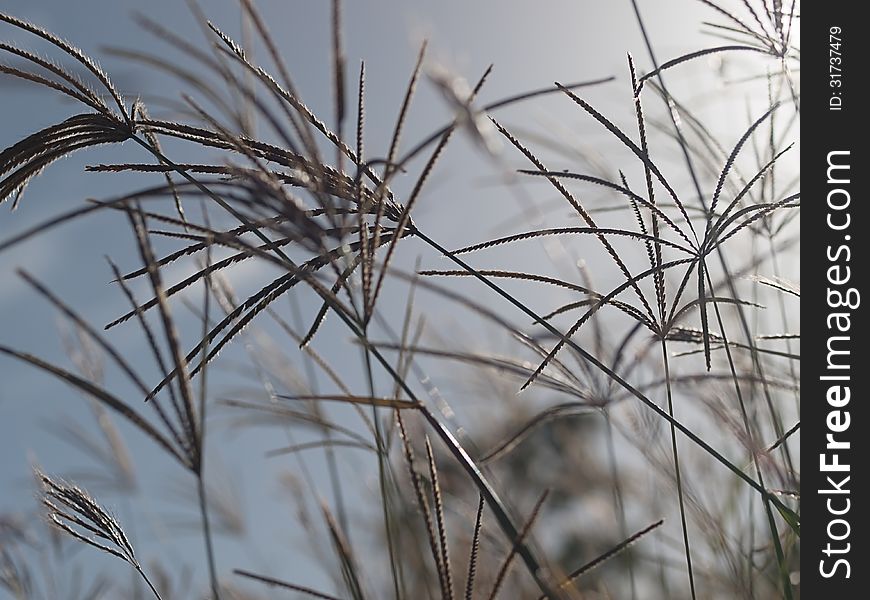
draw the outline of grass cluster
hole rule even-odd
[[[397,598],[799,598],[799,464],[793,437],[799,429],[798,287],[780,276],[798,244],[799,182],[785,167],[799,118],[799,9],[795,2],[701,0],[712,16],[705,28],[719,44],[660,62],[636,0],[630,0],[648,53],[626,61],[621,104],[595,107],[583,96],[614,78],[560,84],[484,102],[489,68],[472,83],[428,61],[424,43],[399,105],[387,148],[366,147],[366,65],[347,64],[340,1],[331,4],[332,105],[320,111],[305,104],[272,34],[251,0],[240,0],[247,39],[236,41],[198,12],[208,42],[200,47],[147,18],[142,24],[158,38],[188,56],[193,66],[180,66],[149,50],[117,52],[181,80],[185,90],[166,118],[152,117],[146,102],[120,92],[99,65],[69,42],[14,16],[0,14],[4,26],[43,44],[54,59],[11,43],[0,43],[0,73],[74,100],[77,114],[32,134],[0,152],[0,200],[18,205],[30,181],[55,162],[80,150],[122,144],[140,149],[142,161],[89,165],[87,171],[152,176],[153,184],[113,198],[95,199],[0,242],[0,253],[97,211],[118,214],[138,252],[137,266],[108,265],[129,309],[105,326],[137,329],[145,352],[130,357],[34,275],[21,269],[19,275],[72,325],[71,369],[0,343],[0,353],[59,379],[89,398],[119,482],[135,469],[113,420],[137,430],[194,482],[208,598]],[[240,428],[280,425],[291,443],[268,454],[297,461],[299,506],[317,503],[313,515],[300,509],[300,527],[310,532],[322,564],[334,572],[335,588],[321,591],[277,572],[221,571],[219,535],[229,519],[210,493],[209,446],[219,433],[207,427],[212,409],[232,411]],[[462,248],[447,248],[414,220],[420,200],[439,177],[439,161],[459,134],[472,139],[510,193],[525,194],[525,183],[540,182],[559,202],[556,223],[531,213],[507,235],[483,237],[500,223],[498,215]],[[140,563],[120,521],[77,485],[37,471],[46,517],[63,532],[128,564],[141,580],[130,587],[164,599],[203,594],[169,583],[190,575]],[[740,85],[767,86],[767,104],[726,140],[713,134],[693,107],[670,94],[667,82],[688,68],[734,56],[752,59],[727,102],[743,103]],[[533,147],[559,144],[545,132],[525,133],[501,123],[499,109],[545,96],[560,97],[619,148],[602,162],[575,151],[555,166]],[[249,361],[260,391],[220,399],[209,391],[210,375],[228,346],[256,347],[249,325],[268,322],[288,362],[251,350]],[[450,341],[415,303],[419,294],[430,294],[509,342],[491,353]],[[350,503],[344,454],[364,452],[376,470],[376,549]],[[42,598],[37,565],[16,535],[3,534],[0,582],[15,598]],[[455,115],[422,140],[402,139],[418,87],[428,79]],[[580,265],[542,265],[536,270],[477,266],[538,243],[569,256],[579,252],[594,257]],[[438,386],[441,361],[477,395],[474,410],[455,410]],[[336,361],[316,350],[325,319],[336,320],[352,340]],[[270,275],[260,289],[238,294],[232,270],[244,262]],[[402,269],[403,258],[422,247],[440,268]],[[134,392],[119,393],[104,383],[103,362],[111,363]],[[322,453],[326,475],[313,477],[306,461],[311,452]],[[89,598],[120,596],[101,580]],[[317,299],[309,313],[282,300]],[[604,516],[587,506],[591,497],[605,498]],[[154,381],[142,372],[147,358],[161,373]],[[291,434],[300,429],[317,435],[300,443]],[[453,286],[457,277],[473,280],[476,288]],[[361,359],[361,377],[347,364]]]

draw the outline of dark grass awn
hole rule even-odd
[[[37,470],[36,476],[42,486],[41,497],[49,519],[58,528],[75,539],[122,560],[130,565],[138,573],[158,600],[162,598],[139,562],[124,530],[115,518],[95,501],[87,492],[74,485],[53,479]]]

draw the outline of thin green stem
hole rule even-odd
[[[157,600],[163,600],[161,596],[154,585],[145,573],[143,569],[139,566],[135,566],[136,571],[137,571],[149,588],[154,595]]]
[[[677,490],[682,532],[691,596],[693,600],[696,598],[696,593],[686,515],[684,493],[679,457],[676,430],[672,422],[670,427],[673,459],[674,465],[675,479]],[[662,355],[667,394],[668,413],[673,419],[674,415],[674,408],[668,356],[667,343],[663,336],[661,342]]]
[[[210,584],[213,596],[213,600],[220,600],[220,594],[215,561],[215,556],[209,517],[208,515],[206,489],[202,474],[197,474],[197,489],[199,502],[199,506],[203,528],[203,534],[205,545],[209,574]]]
[[[393,587],[396,600],[400,600],[401,596],[400,589],[400,579],[398,569],[398,563],[396,555],[395,538],[390,510],[391,503],[387,477],[386,450],[382,428],[377,406],[372,405],[372,418],[374,426],[378,461],[379,489],[389,556]],[[366,375],[370,396],[375,397],[374,383],[370,347],[366,342],[363,349]],[[367,325],[362,332],[363,336],[368,340]]]

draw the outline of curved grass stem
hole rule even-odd
[[[150,590],[157,600],[163,600],[161,596],[155,586],[149,578],[141,567],[136,567],[136,570],[139,574]]]

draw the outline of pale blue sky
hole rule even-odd
[[[631,124],[625,53],[631,50],[644,72],[650,66],[628,0],[563,0],[548,2],[371,0],[346,2],[345,25],[350,90],[361,57],[367,64],[369,147],[384,150],[421,39],[430,39],[430,59],[474,81],[490,62],[496,66],[481,98],[488,100],[550,84],[616,75],[618,80],[585,95],[620,122]],[[63,227],[0,255],[0,342],[67,365],[55,311],[17,278],[13,270],[23,266],[97,326],[110,321],[124,309],[123,299],[112,285],[103,254],[109,254],[123,268],[137,266],[129,232],[118,215],[101,215]],[[30,461],[36,460],[52,473],[79,472],[94,464],[85,456],[57,439],[48,423],[69,419],[88,425],[84,401],[77,393],[37,371],[0,357],[0,513],[23,513],[33,509],[33,491],[28,481]],[[181,1],[157,0],[142,4],[127,0],[35,1],[4,1],[2,10],[44,26],[96,56],[124,92],[150,92],[177,98],[180,86],[144,67],[106,55],[107,45],[162,52],[165,47],[132,22],[137,10],[199,44],[202,37]],[[259,467],[262,453],[281,436],[260,439],[250,435],[232,437],[213,457],[242,490],[241,500],[252,517],[247,541],[219,540],[222,570],[243,566],[329,589],[329,575],[305,557],[305,538],[292,528],[293,512],[271,477],[276,471]],[[497,224],[516,212],[512,200],[507,211],[496,171],[464,138],[453,145],[440,168],[444,177],[422,199],[418,219],[450,247],[489,237]],[[0,209],[0,241],[60,212],[81,205],[86,197],[107,198],[149,179],[82,173],[83,165],[116,160],[144,160],[134,147],[80,153],[49,168],[27,191],[17,212]],[[331,117],[328,1],[259,1],[305,101],[329,121]],[[199,552],[199,538],[173,530],[177,517],[194,513],[171,509],[167,490],[178,482],[192,484],[176,467],[159,457],[151,443],[125,428],[126,441],[142,475],[146,508],[136,518],[136,531],[156,526],[164,532],[159,545],[143,543],[144,555],[180,561]],[[73,106],[31,86],[0,77],[0,147],[6,147],[27,134],[73,114]],[[640,3],[661,60],[714,42],[698,33],[701,20],[713,16],[698,3],[691,0],[645,0]],[[505,121],[529,131],[546,131],[595,152],[607,149],[606,137],[564,98],[550,98],[504,112]],[[433,88],[425,83],[405,131],[406,147],[442,124],[449,114]],[[229,34],[239,35],[239,10],[232,0],[203,1],[208,16]],[[357,356],[339,326],[331,326],[321,337],[319,349],[330,356]],[[143,349],[134,327],[121,327],[108,336],[123,351],[134,353]],[[691,95],[699,82],[716,85],[705,69],[686,68],[689,77],[676,79],[675,89]],[[0,37],[48,53],[47,45],[1,24]],[[239,388],[231,372],[216,376],[212,395],[221,397]],[[80,564],[108,564],[87,548],[74,556]],[[281,527],[272,527],[265,512],[279,510]],[[355,454],[347,468],[366,467],[369,461]],[[517,266],[534,258],[514,256]],[[110,495],[106,503],[118,507],[120,500]],[[311,459],[312,469],[322,468],[322,460]],[[202,564],[190,563],[201,578]],[[714,128],[728,125],[714,116]],[[121,386],[115,372],[108,381]],[[257,272],[239,274],[255,280]]]

